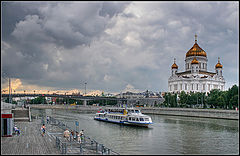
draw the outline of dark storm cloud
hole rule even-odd
[[[191,2],[175,3],[165,2],[48,2],[4,2],[2,20],[2,25],[4,33],[2,37],[2,70],[5,72],[30,84],[36,84],[40,86],[46,86],[68,88],[76,88],[83,87],[84,82],[88,82],[88,87],[92,89],[99,89],[117,92],[124,90],[126,86],[134,89],[141,90],[167,91],[167,80],[171,72],[171,65],[175,56],[180,71],[184,71],[184,61],[186,52],[194,45],[194,34],[198,33],[198,44],[207,52],[208,62],[208,71],[214,71],[214,67],[217,62],[217,57],[220,56],[224,69],[224,75],[227,82],[226,88],[237,81],[238,69],[238,37],[239,31],[238,26],[238,3],[230,2],[231,3],[209,2],[199,3]]]
[[[99,12],[99,15],[104,16],[110,15],[108,16],[112,17],[114,17],[112,16],[119,14],[117,13],[122,13],[122,12],[125,8],[128,4],[129,5],[130,2],[121,2],[123,3],[115,2],[105,2],[102,4],[102,8]]]
[[[2,52],[3,63],[2,64],[2,68],[4,72],[13,77],[28,79],[28,80],[35,79],[39,79],[37,83],[41,85],[41,79],[46,77],[47,73],[52,71],[51,78],[57,77],[61,77],[61,74],[66,74],[70,69],[72,73],[72,63],[68,67],[68,62],[66,62],[58,56],[65,54],[67,50],[59,53],[56,51],[62,48],[71,49],[77,46],[90,46],[92,40],[97,38],[105,29],[105,27],[110,17],[102,17],[108,14],[111,18],[116,13],[120,13],[126,5],[124,4],[116,10],[109,7],[113,7],[116,8],[116,5],[97,3],[92,3],[92,4],[77,2],[73,3],[65,2],[61,3],[43,2],[4,2],[3,7],[3,29],[4,33],[2,39],[5,45],[5,49]],[[81,54],[81,49],[77,51]],[[58,71],[58,73],[53,72],[53,71]],[[87,66],[88,65],[83,65],[82,67]]]

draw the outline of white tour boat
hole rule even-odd
[[[129,125],[140,126],[149,127],[147,126],[153,123],[151,117],[147,115],[142,114],[140,110],[132,108],[107,108],[104,110],[99,110],[96,114],[94,118],[96,120],[109,122],[123,124]]]

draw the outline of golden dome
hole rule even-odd
[[[223,64],[222,66],[219,60],[219,56],[218,58],[218,62],[215,67],[218,68],[222,68],[223,66]]]
[[[172,66],[172,70],[174,68],[178,69],[178,66],[174,63]]]
[[[174,62],[172,66],[171,65],[172,69],[174,68],[178,69],[178,67],[175,62],[176,59],[174,57]]]
[[[202,48],[201,49],[197,43],[197,41],[196,37],[197,37],[195,34],[195,43],[191,49],[186,53],[186,57],[193,56],[202,56],[207,57],[206,53]]]
[[[197,59],[196,58],[195,56],[191,63],[192,64],[198,64],[199,63]]]

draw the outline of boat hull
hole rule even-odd
[[[147,127],[151,124],[153,123],[138,123],[134,122],[122,121],[110,120],[106,118],[105,119],[101,118],[94,118],[94,120],[102,121],[111,123],[122,124],[120,125],[134,126],[143,127]]]

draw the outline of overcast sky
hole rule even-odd
[[[206,51],[208,60],[208,71],[213,72],[219,56],[223,67],[223,75],[226,81],[225,89],[239,83],[239,1],[225,2],[221,1],[207,2],[138,2],[123,1],[119,2],[40,2],[25,2],[2,2],[2,15],[1,62],[2,77],[10,76],[15,84],[15,90],[32,89],[46,89],[50,90],[59,89],[69,90],[76,89],[84,89],[84,83],[87,82],[87,89],[115,93],[123,92],[127,90],[132,91],[168,91],[168,79],[171,73],[171,66],[175,57],[179,71],[185,71],[185,57],[188,50],[193,46],[195,32],[198,36],[198,45]],[[2,80],[3,87],[7,87],[6,78]]]

